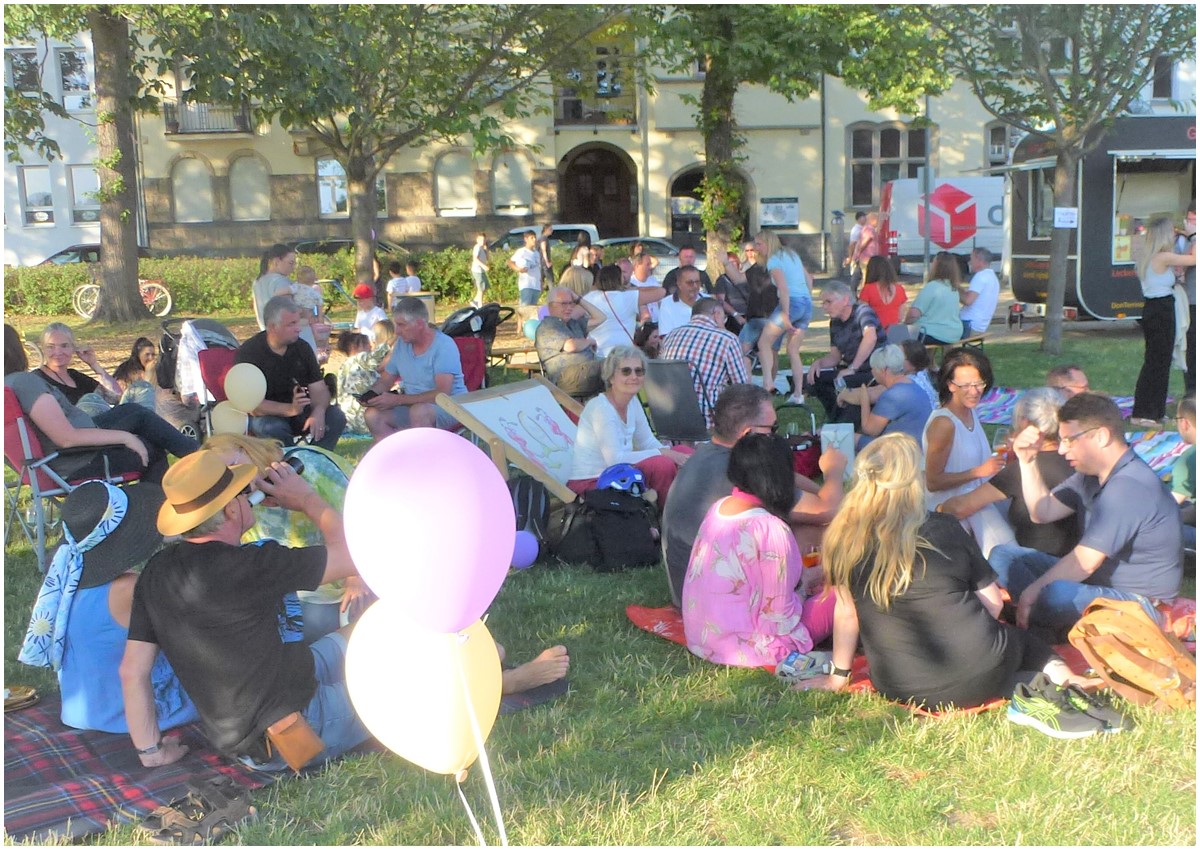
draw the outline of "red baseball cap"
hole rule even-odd
[[[353,291],[353,297],[356,299],[375,298],[375,291],[373,287],[368,284],[358,284]]]

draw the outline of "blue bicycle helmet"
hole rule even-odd
[[[597,489],[615,489],[625,491],[635,496],[641,496],[645,491],[645,479],[641,470],[631,464],[625,463],[619,463],[608,467],[602,472],[597,481]]]

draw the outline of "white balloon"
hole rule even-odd
[[[240,363],[233,366],[225,376],[224,389],[228,400],[234,408],[249,414],[260,405],[265,398],[267,387],[265,376],[260,368],[250,363]]]
[[[211,414],[212,429],[215,434],[234,434],[243,435],[247,433],[248,422],[249,418],[248,414],[238,409],[229,401],[223,401],[214,407]]]

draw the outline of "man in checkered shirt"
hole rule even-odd
[[[749,368],[736,336],[723,328],[724,312],[721,302],[714,298],[701,298],[693,307],[690,321],[670,332],[663,338],[659,357],[663,359],[679,359],[687,361],[691,367],[693,382],[708,429],[713,427],[713,412],[717,398],[724,387],[731,384],[749,382]]]

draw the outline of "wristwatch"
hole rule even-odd
[[[851,676],[852,672],[850,669],[840,668],[831,663],[829,675],[834,676],[848,678]]]
[[[161,736],[155,744],[148,748],[137,750],[139,756],[144,755],[156,754],[161,749],[162,741]]]

